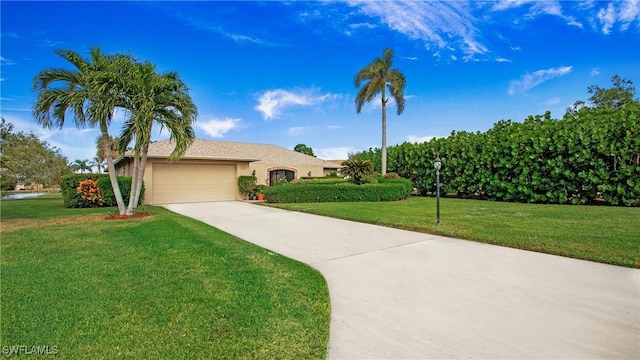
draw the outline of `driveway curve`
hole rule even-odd
[[[164,205],[167,209],[197,219],[245,240],[285,256],[307,263],[321,272],[328,282],[332,311],[328,359],[426,359],[430,358],[521,359],[640,359],[640,270],[620,267],[538,253],[288,211],[239,202],[212,202]]]

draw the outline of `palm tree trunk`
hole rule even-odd
[[[126,209],[125,215],[130,216],[135,214],[136,206],[134,206],[135,197],[138,179],[139,177],[140,159],[139,155],[134,154],[133,159],[134,159],[132,173],[132,180],[130,190],[128,206]]]
[[[140,163],[139,174],[136,184],[136,189],[134,207],[134,214],[137,209],[137,207],[139,203],[144,175],[146,167],[147,160],[148,148],[145,148],[141,157]]]
[[[102,135],[103,139],[101,143],[105,156],[110,180],[116,201],[119,210],[119,214],[122,215],[125,213],[126,209],[119,186],[111,149],[112,145],[109,140],[109,136],[107,130],[106,124],[102,121],[100,125],[102,131]]]
[[[386,104],[387,102],[385,96],[385,90],[383,86],[382,93],[382,133],[381,159],[381,173],[383,176],[386,174],[387,166],[387,155],[386,132]]]

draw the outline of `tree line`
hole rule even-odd
[[[435,172],[433,161],[438,155],[442,161],[442,189],[448,196],[534,203],[640,205],[640,102],[636,97],[632,82],[615,75],[612,79],[613,87],[607,90],[593,85],[588,90],[591,95],[588,103],[577,101],[561,119],[552,119],[549,112],[542,115],[530,116],[522,122],[499,121],[487,132],[452,132],[450,136],[421,143],[405,143],[388,148],[388,170],[411,180],[422,194],[432,194],[435,190]],[[378,172],[382,155],[380,149],[370,149],[353,156],[373,161]]]

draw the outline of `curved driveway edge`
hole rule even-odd
[[[167,209],[197,219],[238,237],[280,254],[309,264],[320,271],[327,280],[332,309],[328,358],[333,359],[399,359],[456,358],[511,359],[640,359],[640,270],[632,269],[431,235],[236,202],[213,202],[164,205]]]

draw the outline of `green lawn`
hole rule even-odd
[[[396,202],[316,203],[284,204],[269,204],[277,207],[369,223],[459,238],[600,262],[630,267],[640,268],[640,208],[526,204],[455,199],[447,198],[441,199],[441,226],[436,225],[436,199],[418,197]]]
[[[330,303],[325,281],[319,273],[305,265],[258,247],[204,224],[157,207],[148,207],[151,217],[131,220],[104,220],[107,209],[61,209],[62,202],[58,194],[40,199],[10,200],[1,202],[2,232],[0,261],[1,269],[1,320],[0,347],[17,345],[57,347],[58,354],[64,358],[203,359],[307,358],[322,359],[326,357],[330,316]]]

